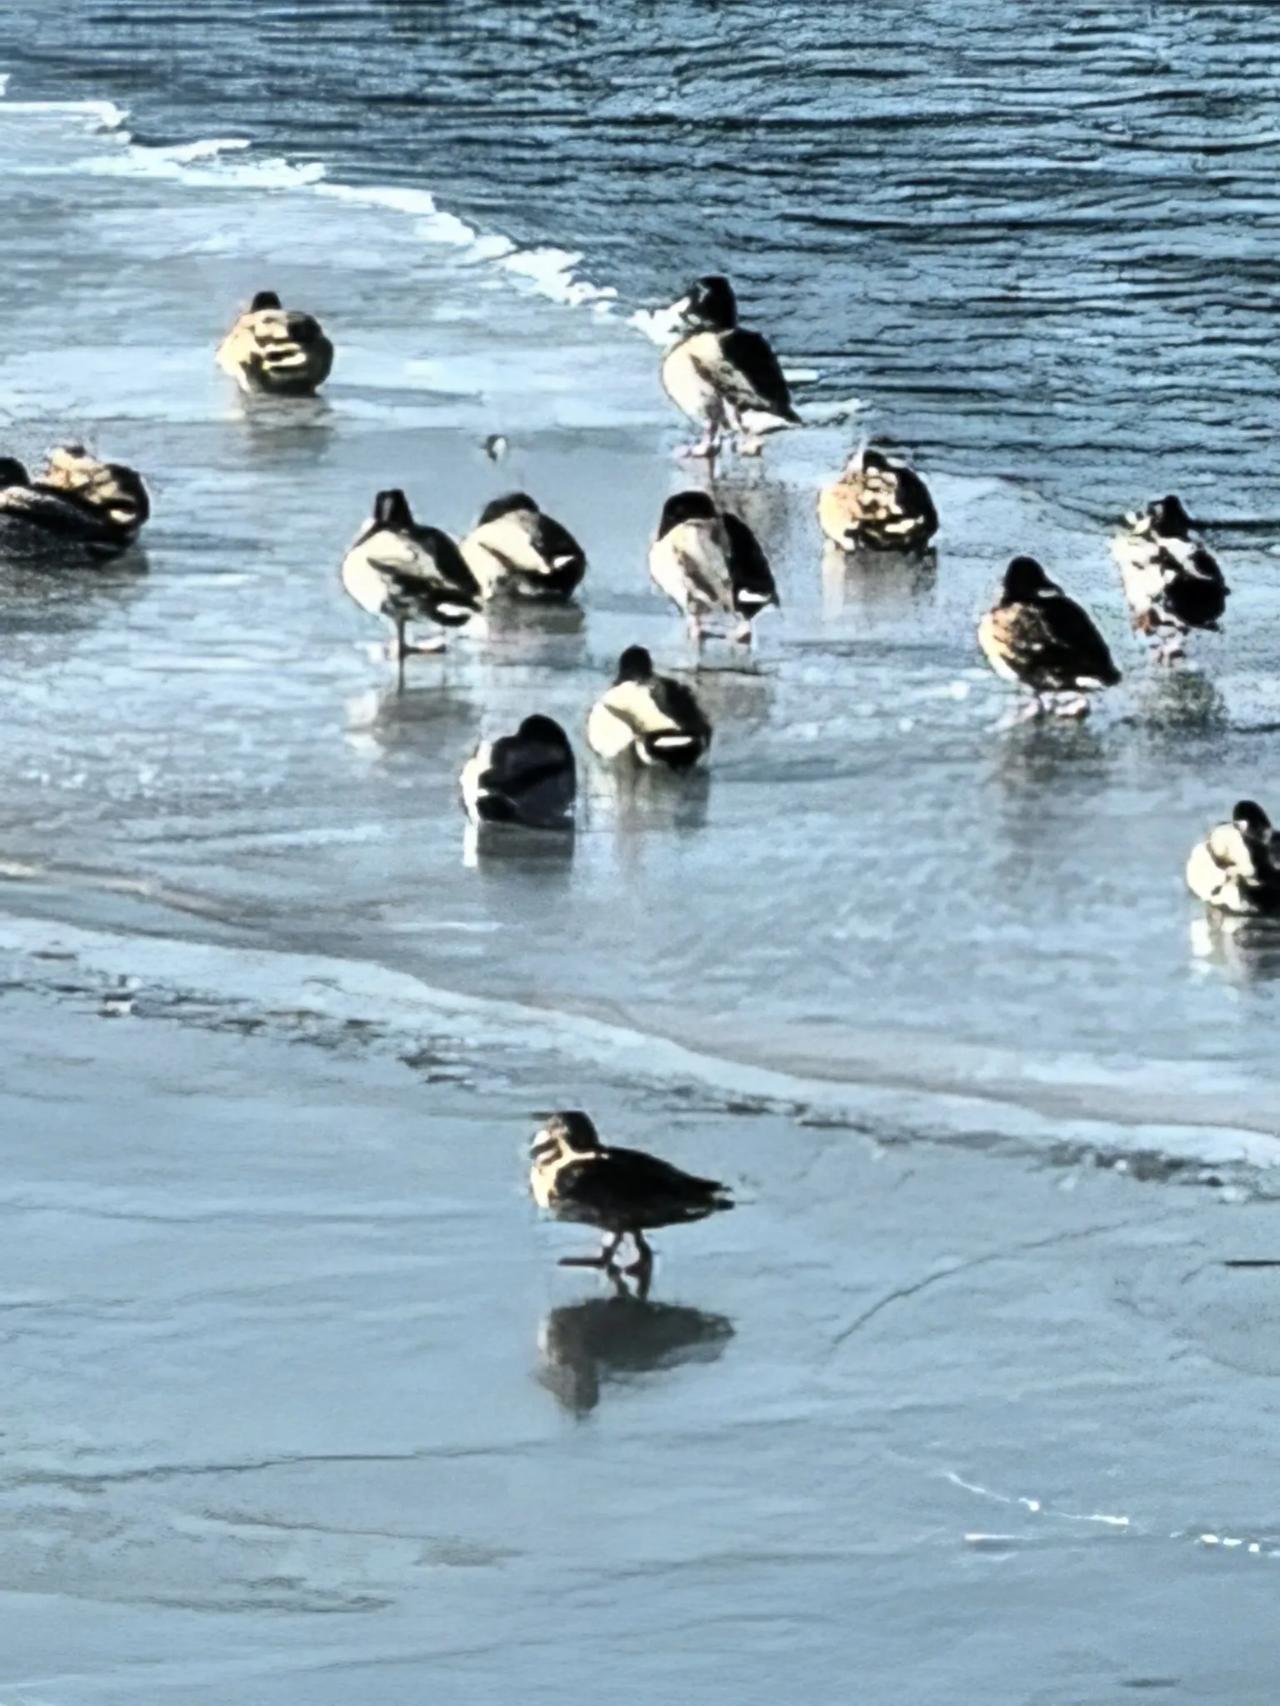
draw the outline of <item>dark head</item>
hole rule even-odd
[[[0,457],[0,489],[16,487],[29,487],[30,477],[25,467],[16,459],[8,457]]]
[[[1057,591],[1056,587],[1037,560],[1027,556],[1019,556],[1012,559],[1005,572],[1003,583],[1003,595],[1006,603],[1019,603],[1033,599],[1048,591]]]
[[[277,293],[270,291],[260,291],[254,296],[250,305],[250,312],[256,312],[268,310],[279,310],[282,306],[281,300]]]
[[[665,502],[660,519],[658,534],[659,539],[683,523],[695,520],[714,520],[717,508],[708,493],[691,490],[674,495]]]
[[[390,528],[404,528],[413,525],[412,513],[405,493],[399,489],[389,489],[378,492],[375,498],[373,513],[373,521],[376,526]]]
[[[1267,813],[1255,802],[1251,800],[1238,801],[1233,808],[1232,817],[1233,824],[1245,834],[1269,835],[1272,827]]]
[[[534,1136],[531,1146],[535,1154],[542,1146],[554,1143],[577,1154],[594,1154],[603,1147],[593,1122],[584,1111],[570,1110],[553,1113]]]
[[[651,655],[644,646],[634,645],[625,649],[619,659],[616,683],[649,681],[654,673]]]
[[[538,505],[528,494],[521,492],[514,492],[499,497],[488,503],[481,512],[477,524],[484,525],[500,518],[505,515],[519,511],[525,511],[540,514]]]
[[[1190,535],[1192,523],[1180,499],[1175,495],[1169,495],[1150,505],[1149,514],[1156,533],[1185,540]]]
[[[535,714],[524,719],[519,726],[517,734],[521,740],[539,743],[571,754],[571,745],[563,728],[553,719],[543,714]]]
[[[869,447],[862,452],[861,465],[865,471],[888,472],[892,466],[889,459],[882,451]]]
[[[737,322],[737,308],[735,294],[727,278],[720,275],[708,275],[695,281],[683,302],[683,318],[691,324],[715,331],[733,330]]]

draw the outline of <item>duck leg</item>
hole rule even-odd
[[[1056,715],[1066,718],[1082,719],[1088,716],[1090,708],[1087,695],[1080,693],[1062,696],[1054,708]]]
[[[639,1229],[633,1229],[631,1234],[632,1241],[636,1251],[636,1260],[623,1270],[627,1275],[633,1275],[646,1282],[652,1271],[654,1256],[653,1250]]]
[[[559,1265],[567,1267],[578,1267],[600,1269],[613,1273],[615,1269],[614,1259],[623,1235],[619,1233],[604,1239],[599,1254],[593,1257],[565,1257],[560,1259]]]

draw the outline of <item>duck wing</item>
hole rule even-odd
[[[576,795],[576,764],[571,750],[524,735],[502,737],[492,743],[489,763],[479,780],[481,793],[503,800],[510,811],[510,820],[544,826],[562,826],[571,815]]]
[[[567,528],[553,518],[539,513],[533,531],[533,547],[548,565],[556,569],[585,568],[586,559],[583,549]]]
[[[1038,648],[1041,667],[1060,676],[1069,687],[1095,680],[1103,686],[1113,686],[1122,679],[1105,640],[1090,616],[1079,604],[1063,593],[1056,593],[1036,601],[1034,607],[1040,618]]]
[[[717,1181],[696,1177],[658,1158],[626,1148],[610,1148],[560,1170],[556,1194],[591,1212],[603,1224],[649,1226],[696,1219],[733,1206],[729,1188]]]
[[[659,715],[683,732],[705,738],[711,735],[710,724],[700,704],[691,690],[683,684],[667,677],[656,677],[649,685],[650,696]]]
[[[735,515],[725,511],[722,520],[729,541],[728,568],[732,588],[734,608],[740,615],[751,616],[767,605],[779,605],[775,580],[767,558],[755,534],[747,524]]]
[[[98,512],[90,503],[70,492],[59,492],[38,487],[10,487],[0,492],[0,515],[11,518],[44,535],[49,541],[58,540],[77,543],[96,551],[120,551],[129,543],[127,536]]]
[[[789,387],[773,349],[762,334],[740,328],[736,328],[720,335],[720,349],[726,372],[716,372],[715,379],[717,385],[738,409],[749,408],[760,409],[794,423],[800,420],[792,405]]]

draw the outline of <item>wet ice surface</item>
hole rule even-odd
[[[564,852],[519,842],[469,865],[454,777],[475,742],[537,706],[577,729],[626,642],[687,667],[679,622],[645,586],[645,541],[676,471],[650,349],[619,325],[553,309],[388,208],[341,206],[286,178],[269,194],[119,166],[121,146],[72,116],[0,108],[18,259],[0,281],[7,444],[27,456],[70,430],[146,470],[157,497],[144,560],[90,580],[5,573],[3,758],[5,1169],[0,1325],[8,1334],[0,1684],[16,1703],[402,1700],[594,1697],[604,1683],[702,1703],[776,1700],[781,1680],[819,1700],[855,1671],[865,1701],[1109,1702],[1145,1688],[1183,1699],[1271,1699],[1274,1274],[1223,1262],[1276,1255],[1269,1175],[1277,1128],[1275,948],[1207,933],[1179,884],[1188,845],[1242,791],[1266,796],[1279,709],[1271,658],[1280,588],[1267,534],[1224,535],[1229,631],[1197,647],[1201,670],[1155,677],[1126,635],[1100,508],[1063,509],[1029,486],[929,469],[945,522],[936,573],[823,565],[811,489],[842,448],[836,432],[795,435],[725,487],[769,545],[785,600],[753,663],[718,652],[698,682],[718,729],[707,777],[627,792],[584,764],[583,830]],[[496,491],[527,484],[590,552],[582,615],[502,623],[392,687],[370,625],[339,592],[336,565],[378,485],[395,482],[455,531]],[[522,1192],[523,1144],[540,1109],[584,1103],[606,1129],[737,1184],[740,1211],[669,1239],[648,1306],[553,1266],[581,1235],[535,1231]],[[972,629],[1009,553],[1030,547],[1098,612],[1129,676],[1089,725],[997,729],[1008,698],[976,658]],[[229,308],[264,276],[328,314],[341,354],[316,407],[245,409],[210,365]],[[496,429],[514,442],[498,470],[478,447]],[[49,347],[58,324],[91,328],[91,342]]]

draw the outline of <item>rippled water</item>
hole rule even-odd
[[[156,499],[143,554],[90,581],[5,570],[0,599],[5,1242],[0,1291],[11,1375],[0,1461],[0,1695],[6,1703],[419,1700],[567,1699],[614,1684],[724,1706],[861,1687],[865,1701],[1113,1702],[1143,1688],[1182,1698],[1269,1702],[1274,1513],[1270,1271],[1221,1264],[1272,1255],[1280,953],[1206,928],[1180,887],[1188,844],[1240,792],[1269,796],[1280,717],[1270,421],[1275,27],[1263,6],[792,7],[186,6],[140,4],[56,14],[19,3],[0,132],[8,266],[0,273],[0,448],[28,457],[74,433],[145,469]],[[679,438],[635,316],[710,264],[725,266],[795,372],[810,422],[726,482],[772,554],[784,601],[753,662],[716,655],[697,681],[718,730],[705,777],[625,788],[588,763],[574,846],[468,853],[454,778],[474,744],[536,706],[580,725],[627,642],[687,669],[681,625],[647,587],[644,556]],[[585,542],[591,561],[580,613],[502,620],[394,684],[335,571],[375,487],[394,481],[455,532],[497,491],[525,484]],[[670,1241],[648,1305],[553,1268],[572,1235],[530,1231],[520,1147],[538,1109],[580,1100],[610,1129],[736,1181],[743,1209]],[[975,657],[974,626],[1008,555],[1036,551],[1097,611],[1128,677],[1086,726],[999,728],[1007,697]],[[1116,509],[1173,486],[1210,517],[1234,593],[1224,634],[1196,644],[1200,668],[1156,676],[1129,635],[1105,536]],[[862,572],[823,560],[812,494],[851,436],[886,429],[918,451],[943,515],[936,565]],[[316,405],[245,407],[210,361],[233,304],[267,283],[322,313],[340,352]],[[499,429],[514,448],[496,469],[480,444]]]

